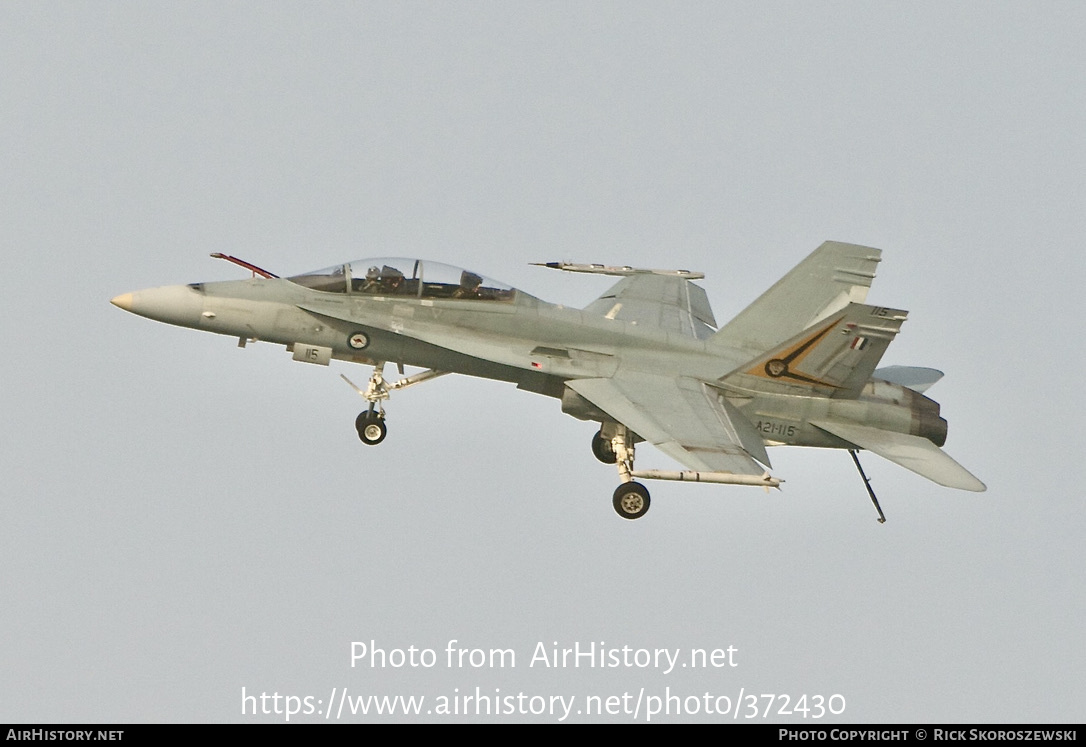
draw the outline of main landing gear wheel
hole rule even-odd
[[[650,498],[648,490],[638,482],[627,482],[620,485],[614,492],[613,505],[616,512],[623,518],[631,520],[641,518],[650,508]]]
[[[376,445],[383,441],[387,434],[387,427],[383,418],[374,411],[363,411],[356,419],[355,425],[360,439],[367,445]]]
[[[610,439],[606,439],[602,436],[602,432],[598,431],[592,438],[591,446],[594,456],[601,462],[605,464],[615,464],[618,458],[612,448]]]

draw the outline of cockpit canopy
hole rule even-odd
[[[390,258],[378,258],[357,261],[287,278],[305,287],[324,292],[422,298],[427,299],[450,299],[512,302],[516,292],[512,287],[463,269],[439,263],[412,259]]]

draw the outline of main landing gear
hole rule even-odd
[[[613,494],[613,506],[617,514],[625,519],[639,519],[649,510],[650,498],[648,490],[633,478],[754,486],[766,489],[779,487],[782,481],[766,472],[760,476],[755,474],[739,474],[721,471],[678,471],[646,470],[634,471],[634,443],[640,439],[623,425],[612,422],[604,422],[600,431],[595,434],[592,440],[592,451],[599,461],[617,466],[621,483]]]
[[[631,520],[640,518],[648,511],[651,503],[649,492],[645,486],[633,480],[634,444],[628,429],[618,424],[606,423],[592,438],[592,450],[597,459],[603,463],[616,465],[622,482],[613,494],[613,508],[623,518]]]
[[[364,444],[372,446],[381,443],[387,435],[386,417],[383,402],[389,399],[392,391],[440,376],[447,372],[428,370],[389,384],[383,377],[384,361],[376,364],[365,390],[358,387],[345,376],[341,374],[342,378],[361,396],[369,403],[368,409],[360,413],[355,420],[355,427],[359,438]],[[399,372],[403,373],[402,365],[399,365]]]

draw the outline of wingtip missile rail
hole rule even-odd
[[[678,277],[691,280],[702,279],[706,276],[703,273],[680,269],[676,270],[664,269],[638,268],[630,266],[614,266],[599,264],[582,264],[567,262],[546,262],[544,263],[530,263],[531,265],[572,272],[618,276],[626,276],[642,274],[651,274]]]

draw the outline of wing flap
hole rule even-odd
[[[925,438],[863,426],[826,421],[812,421],[812,425],[874,453],[941,485],[948,487],[979,492],[987,490],[984,484],[933,443]]]
[[[623,372],[612,378],[582,379],[567,381],[569,387],[635,433],[690,469],[757,475],[763,475],[766,470],[755,461],[756,456],[768,465],[764,444],[753,427],[734,406],[730,405],[714,390],[695,380],[683,377],[671,377],[639,372]]]

